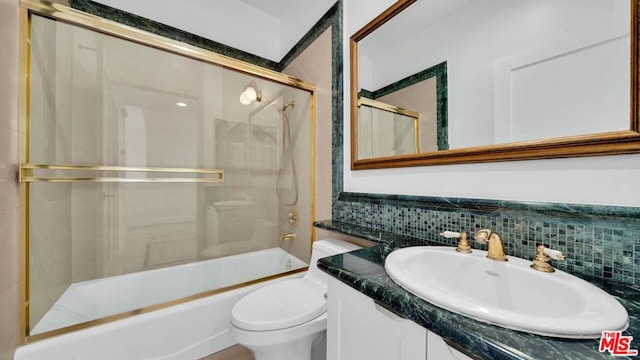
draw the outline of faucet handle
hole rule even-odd
[[[537,253],[533,260],[533,263],[529,266],[532,268],[539,271],[551,273],[555,271],[555,270],[551,265],[549,261],[550,258],[557,260],[565,260],[565,256],[561,252],[557,250],[553,250],[548,248],[543,245],[538,245],[536,249],[537,249]]]
[[[445,231],[440,233],[441,236],[448,238],[459,238],[458,245],[457,243],[456,251],[464,253],[472,253],[471,248],[468,239],[467,233],[465,232],[459,232]]]
[[[444,231],[439,234],[440,235],[446,238],[457,238],[461,237],[462,233],[458,232],[446,231]]]
[[[550,249],[546,247],[542,246],[543,248],[543,252],[551,258],[555,260],[565,260],[565,257],[561,251]]]

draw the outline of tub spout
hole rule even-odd
[[[280,235],[280,240],[282,241],[286,241],[295,240],[296,236],[294,232]]]

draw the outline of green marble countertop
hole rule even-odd
[[[393,282],[384,270],[384,262],[387,255],[395,249],[408,246],[437,245],[429,241],[331,221],[321,221],[313,224],[319,228],[373,241],[378,243],[371,247],[322,259],[317,263],[320,269],[369,297],[389,310],[422,326],[440,336],[450,344],[474,358],[489,359],[569,359],[573,360],[604,359],[612,359],[612,354],[598,352],[599,339],[583,340],[560,339],[529,334],[483,323],[461,315],[456,314],[433,305],[411,294]],[[616,297],[627,310],[630,317],[630,325],[623,335],[635,336],[631,343],[631,349],[640,349],[640,290],[625,285],[609,282],[605,284],[585,278]],[[617,357],[621,359],[632,359],[629,357]],[[554,296],[551,290],[549,296]]]

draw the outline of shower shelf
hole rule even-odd
[[[224,169],[202,169],[180,168],[142,167],[105,166],[83,165],[36,164],[30,163],[21,163],[19,169],[19,176],[20,182],[75,182],[79,181],[100,182],[195,182],[218,183],[224,182]],[[217,175],[214,177],[195,177],[191,178],[187,177],[178,178],[172,177],[157,177],[153,178],[141,177],[100,177],[78,176],[73,177],[63,176],[33,176],[34,170],[49,170],[109,172],[145,173],[149,172],[154,173],[162,173],[208,175]]]

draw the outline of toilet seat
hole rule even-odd
[[[254,331],[277,330],[296,326],[314,319],[326,312],[325,288],[312,280],[301,278],[276,283],[259,289],[247,295],[238,301],[232,310],[231,319],[232,324],[241,329]]]

